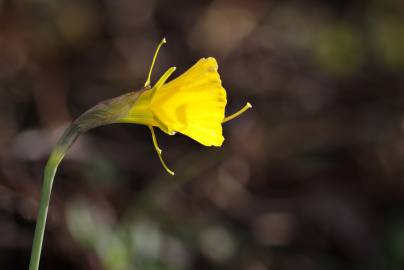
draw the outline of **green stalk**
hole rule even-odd
[[[142,91],[132,92],[100,103],[84,113],[67,128],[50,155],[44,171],[44,177],[39,206],[39,210],[37,220],[34,236],[30,262],[29,266],[29,270],[38,270],[39,266],[42,247],[48,211],[53,183],[58,166],[71,146],[80,135],[90,129],[100,126],[119,122],[119,119],[127,114],[134,104],[137,98]]]
[[[63,153],[58,153],[57,149],[55,149],[50,156],[46,165],[44,173],[44,179],[39,206],[39,211],[35,231],[30,261],[29,270],[37,270],[39,267],[40,258],[45,228],[48,210],[53,182],[58,166],[61,161],[63,157]]]
[[[30,262],[29,270],[39,270],[39,264],[46,223],[52,188],[55,175],[59,164],[68,150],[77,138],[86,130],[80,123],[90,113],[86,112],[68,127],[65,131],[57,144],[54,148],[50,155],[44,170],[44,177],[39,206],[39,210],[37,220],[34,236]]]

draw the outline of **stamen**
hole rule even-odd
[[[163,44],[167,43],[165,38],[164,37],[158,45],[154,54],[151,65],[146,82],[145,81],[144,87],[146,87],[150,86],[151,82],[150,81],[152,71],[154,67],[155,61],[159,52],[160,49]]]
[[[241,109],[235,113],[231,115],[224,118],[222,122],[223,123],[227,122],[239,116],[247,110],[253,107],[252,106],[248,101],[247,104]]]
[[[162,157],[162,150],[159,148],[156,137],[154,130],[152,126],[148,126],[151,132],[152,136],[153,144],[155,148],[161,163],[164,168],[169,174],[174,175],[175,175],[175,173],[169,169],[167,165],[165,163]]]

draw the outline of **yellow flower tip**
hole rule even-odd
[[[167,171],[170,175],[175,176],[175,172],[172,171],[168,169]]]
[[[252,106],[251,103],[247,102],[247,104],[241,109],[235,113],[231,115],[224,118],[222,122],[223,123],[227,122],[239,116],[249,109],[253,107]]]
[[[162,157],[162,151],[158,145],[156,135],[153,127],[149,125],[150,126],[148,126],[151,132],[153,144],[158,155],[160,161],[163,167],[169,174],[174,175],[175,173],[169,169],[165,162],[164,161]]]
[[[167,43],[166,38],[165,40],[165,36],[158,45],[155,52],[152,60],[151,67],[150,67],[147,79],[144,85],[145,88],[147,88],[150,86],[151,80],[150,82],[152,71],[154,67],[155,62],[160,49],[163,44]]]
[[[171,170],[170,170],[164,161],[161,154],[158,155],[158,156],[163,167],[166,171],[167,172],[171,175],[173,176],[176,174]]]

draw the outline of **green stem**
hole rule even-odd
[[[44,177],[39,206],[39,210],[37,220],[34,236],[30,262],[29,266],[29,270],[38,270],[39,268],[40,259],[43,241],[46,223],[52,188],[55,175],[59,164],[70,147],[83,131],[78,124],[76,120],[67,128],[50,155],[44,170]]]
[[[86,129],[82,126],[80,126],[81,117],[70,125],[65,131],[50,155],[44,171],[44,177],[39,206],[39,210],[37,220],[34,236],[30,262],[29,270],[38,270],[39,268],[40,259],[43,241],[46,223],[52,188],[55,175],[59,164],[68,150],[74,142]]]
[[[93,128],[104,125],[115,123],[123,116],[125,116],[132,107],[140,94],[147,89],[143,89],[137,92],[131,92],[115,98],[102,102],[85,112],[66,129],[56,146],[54,148],[49,158],[44,171],[44,178],[40,201],[36,227],[35,230],[31,255],[29,270],[38,270],[39,266],[42,247],[46,223],[52,188],[54,179],[58,166],[70,147],[81,134]]]
[[[41,252],[48,210],[53,182],[58,166],[63,156],[55,150],[50,156],[46,165],[44,173],[44,179],[39,207],[39,211],[37,219],[30,261],[29,270],[38,270],[39,266]]]

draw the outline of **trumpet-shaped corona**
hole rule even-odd
[[[120,120],[124,122],[138,123],[158,127],[167,134],[172,135],[178,132],[188,136],[206,146],[221,146],[224,139],[222,133],[222,125],[226,103],[226,90],[222,87],[219,75],[217,71],[217,61],[213,58],[202,58],[191,68],[179,77],[163,85],[154,87],[145,91],[140,95],[127,115]]]

